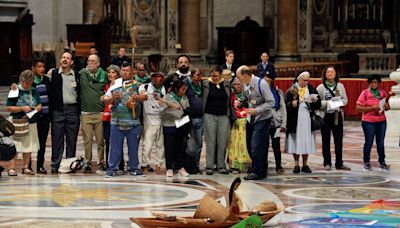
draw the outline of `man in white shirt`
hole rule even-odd
[[[166,90],[162,83],[163,83],[164,79],[164,74],[160,72],[156,72],[151,74],[151,83],[141,85],[139,89],[139,94],[147,94],[147,100],[143,102],[144,107],[143,112],[144,134],[143,147],[141,159],[141,165],[145,172],[151,169],[150,164],[155,164],[156,168],[155,169],[155,174],[161,174],[161,167],[164,162],[164,141],[163,130],[160,112],[164,109],[164,106],[160,105],[159,98],[163,98],[166,94]],[[155,155],[154,160],[151,159],[152,149],[155,145]]]

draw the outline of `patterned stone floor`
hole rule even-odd
[[[222,203],[226,202],[224,197],[235,175],[193,175],[188,178],[168,178],[151,174],[140,177],[125,175],[107,179],[100,175],[79,173],[73,174],[22,176],[19,168],[19,177],[9,177],[5,172],[0,179],[0,227],[137,227],[128,218],[140,216],[150,216],[152,211],[159,211],[177,215],[192,215],[198,202],[204,194],[209,194]],[[275,174],[272,153],[269,153],[269,177],[261,181],[243,181],[237,192],[242,199],[246,210],[266,200],[272,200],[286,209],[268,222],[265,227],[338,227],[341,220],[334,217],[329,217],[329,213],[348,210],[363,206],[375,200],[382,199],[392,201],[400,201],[400,161],[398,132],[394,131],[388,132],[386,139],[386,159],[393,169],[389,172],[382,171],[377,167],[375,146],[373,149],[372,158],[374,168],[373,172],[363,171],[362,164],[363,136],[359,121],[345,121],[344,156],[345,164],[352,168],[352,172],[325,171],[322,166],[320,136],[318,135],[318,153],[310,157],[311,174],[292,174],[293,162],[291,155],[283,154],[283,163],[286,173],[279,176]],[[6,89],[0,87],[0,113],[4,113],[4,100],[7,94]],[[83,144],[81,134],[78,139],[78,155],[83,155]],[[310,219],[322,219],[327,226],[310,224]],[[348,227],[352,224],[362,225],[354,219],[345,221],[341,226]],[[50,146],[51,140],[49,136],[46,157],[46,161],[50,159]],[[365,226],[374,227],[379,222],[369,221]],[[400,218],[394,221],[400,224]],[[203,152],[202,165],[205,161]],[[49,169],[48,161],[45,168]],[[243,177],[244,173],[237,176]]]

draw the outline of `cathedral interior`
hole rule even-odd
[[[5,104],[10,84],[17,81],[21,71],[31,68],[32,57],[45,58],[47,69],[57,67],[61,55],[66,50],[72,52],[76,63],[87,58],[90,46],[95,45],[99,51],[102,67],[106,68],[120,47],[125,47],[129,56],[135,61],[158,63],[165,62],[176,69],[176,57],[182,54],[190,56],[192,65],[208,71],[209,67],[225,63],[225,50],[234,50],[236,63],[254,67],[258,63],[262,52],[268,52],[277,72],[277,84],[285,91],[299,71],[308,70],[315,83],[319,82],[322,69],[329,64],[337,66],[342,81],[350,92],[344,131],[343,153],[345,163],[351,167],[351,171],[326,171],[322,165],[321,138],[317,136],[318,152],[309,158],[313,173],[292,174],[293,160],[289,154],[282,154],[282,164],[286,171],[284,175],[276,175],[271,149],[269,153],[269,177],[259,181],[243,181],[238,191],[246,211],[263,201],[270,200],[275,202],[281,211],[264,225],[268,227],[398,227],[400,223],[400,199],[399,110],[391,110],[387,115],[389,119],[385,142],[386,159],[391,166],[391,172],[379,170],[375,148],[372,152],[373,172],[363,170],[362,152],[364,137],[355,104],[359,92],[365,88],[367,75],[378,74],[384,77],[382,85],[387,92],[399,82],[392,82],[388,77],[399,66],[400,32],[400,1],[385,0],[142,0],[0,0],[0,105],[0,113],[6,115]],[[188,178],[169,178],[151,174],[139,177],[126,175],[108,179],[103,176],[78,172],[74,174],[44,175],[9,177],[4,173],[0,180],[0,227],[139,227],[129,219],[135,217],[149,217],[153,211],[180,216],[192,216],[198,203],[206,193],[225,205],[225,197],[234,178],[246,176],[241,174],[192,175]],[[46,166],[50,168],[51,140],[49,135],[46,152]],[[85,154],[81,132],[78,138],[78,155]],[[201,163],[205,161],[204,148]]]

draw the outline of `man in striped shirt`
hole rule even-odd
[[[40,147],[37,156],[37,166],[36,166],[38,174],[46,174],[47,170],[44,168],[45,154],[46,143],[48,135],[50,125],[49,102],[48,94],[50,81],[48,76],[44,74],[45,72],[45,64],[43,59],[34,59],[32,63],[32,67],[31,68],[35,75],[34,80],[33,86],[40,95],[40,99],[42,103],[42,108],[39,114],[37,125],[38,134]]]

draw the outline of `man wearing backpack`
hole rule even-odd
[[[164,78],[164,74],[160,72],[155,72],[151,74],[151,83],[141,85],[139,89],[139,94],[147,94],[147,100],[143,102],[143,114],[144,134],[143,147],[141,159],[141,164],[144,171],[146,174],[151,168],[149,163],[154,163],[156,167],[154,172],[157,174],[161,174],[161,167],[164,162],[164,140],[162,124],[160,112],[165,108],[158,102],[159,98],[163,98],[166,94],[165,86],[164,88],[163,84]],[[153,145],[155,145],[156,152],[155,153],[155,157],[152,161],[151,156]]]
[[[236,74],[241,83],[244,85],[244,89],[242,93],[248,105],[247,113],[246,134],[246,142],[249,154],[252,160],[252,172],[243,179],[247,180],[257,180],[267,178],[267,155],[268,149],[265,141],[269,132],[272,115],[272,109],[274,106],[275,100],[268,84],[264,79],[254,76],[248,66],[242,65],[244,66],[239,67]]]

